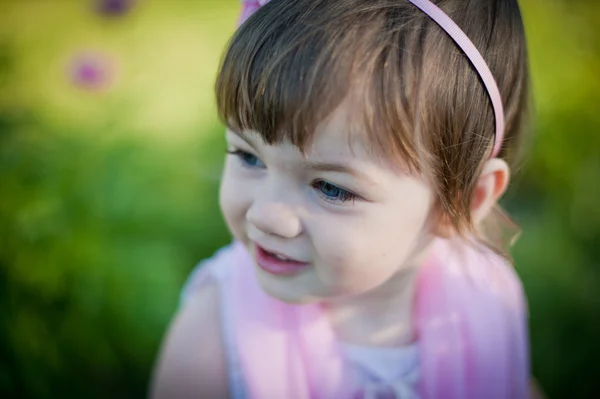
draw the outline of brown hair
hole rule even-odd
[[[216,85],[217,103],[221,120],[235,130],[255,130],[269,145],[286,138],[302,149],[310,140],[318,124],[349,97],[359,106],[360,125],[377,151],[402,162],[414,172],[427,171],[434,183],[439,199],[440,209],[458,231],[463,232],[472,227],[469,210],[473,191],[485,160],[490,157],[495,131],[494,113],[487,93],[477,73],[463,53],[437,24],[407,0],[272,0],[252,16],[235,34],[223,59]],[[506,130],[500,157],[512,164],[516,161],[528,104],[528,70],[525,35],[517,0],[440,0],[436,2],[463,30],[483,55],[498,84],[505,108]]]

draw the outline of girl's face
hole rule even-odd
[[[226,131],[228,153],[220,194],[221,210],[234,237],[244,243],[255,260],[257,278],[261,286],[269,295],[289,303],[303,303],[357,295],[376,289],[400,271],[415,266],[432,238],[434,192],[426,181],[402,171],[369,152],[362,137],[348,134],[344,109],[342,107],[320,126],[311,145],[304,154],[287,141],[273,146],[265,144],[257,133]],[[283,256],[289,260],[278,259],[273,253]]]

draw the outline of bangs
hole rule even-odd
[[[371,150],[399,162],[413,170],[419,170],[418,147],[412,121],[417,110],[413,107],[420,61],[419,51],[412,51],[418,40],[418,28],[398,29],[417,24],[414,9],[400,4],[393,7],[375,7],[360,0],[345,3],[343,7],[329,0],[310,0],[284,1],[272,0],[256,12],[235,34],[223,59],[216,84],[217,105],[220,118],[233,131],[256,131],[268,145],[288,140],[303,152],[311,141],[319,124],[345,102],[351,106],[347,126],[366,136]]]
[[[329,117],[338,109],[343,109],[348,137],[358,134],[371,152],[384,162],[397,165],[406,171],[428,178],[437,193],[439,209],[459,232],[472,227],[470,216],[473,194],[485,160],[489,159],[495,139],[495,115],[489,95],[477,71],[464,53],[439,25],[409,1],[389,0],[271,0],[250,17],[235,33],[223,58],[215,86],[218,111],[222,122],[236,132],[254,131],[268,144],[290,142],[304,152]],[[525,35],[517,1],[456,1],[438,1],[440,7],[464,32],[483,56],[497,82],[505,108],[506,125],[501,158],[512,157],[524,132],[529,94],[529,83]]]

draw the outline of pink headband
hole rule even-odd
[[[504,134],[504,114],[501,96],[496,82],[490,70],[482,56],[475,46],[455,22],[439,8],[429,0],[408,0],[413,4],[433,19],[455,42],[463,51],[479,74],[488,92],[494,110],[496,126],[494,147],[491,156],[492,158],[497,156],[501,148]],[[270,0],[242,0],[244,6],[241,18],[239,22],[240,25],[261,6],[267,3]]]

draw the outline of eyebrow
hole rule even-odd
[[[322,172],[328,172],[345,173],[364,181],[372,185],[376,185],[375,181],[365,173],[358,170],[339,163],[318,162],[310,161],[312,162],[307,162],[302,165],[303,168],[308,170]],[[245,133],[238,132],[229,128],[229,131],[239,137],[254,148],[251,137]]]
[[[353,168],[347,166],[342,164],[322,162],[308,162],[302,166],[312,171],[329,172],[345,173],[364,181],[372,185],[376,185],[375,181],[369,176],[365,173]]]
[[[248,135],[244,133],[238,132],[228,127],[227,126],[228,131],[232,133],[237,136],[251,146],[253,146],[252,141],[252,140]]]

